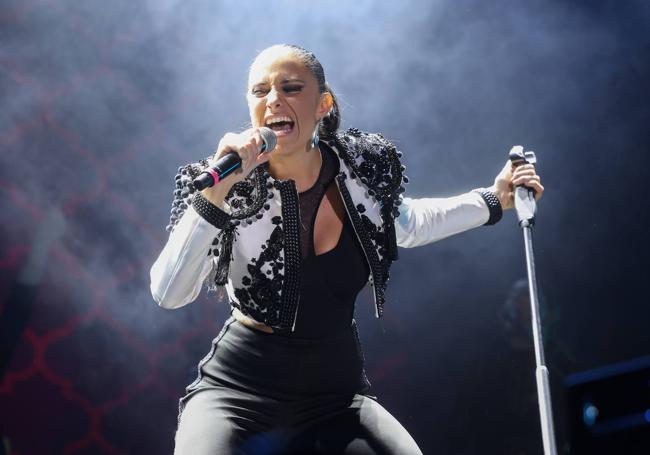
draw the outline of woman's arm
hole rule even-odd
[[[537,200],[541,197],[544,189],[534,167],[528,164],[515,167],[508,160],[495,179],[494,184],[486,190],[477,190],[458,196],[447,198],[424,198],[418,199],[404,198],[400,210],[400,216],[395,219],[395,228],[398,246],[413,247],[422,245],[486,224],[494,224],[500,217],[500,210],[514,208],[514,197],[513,188],[519,184],[535,190]]]
[[[446,198],[424,198],[414,199],[405,197],[400,207],[400,216],[395,219],[395,228],[398,246],[405,247],[414,247],[433,242],[484,224],[488,221],[490,214],[487,204],[481,195],[477,192],[470,192],[458,196]]]
[[[189,206],[172,231],[162,251],[150,270],[151,283],[150,287],[153,298],[161,307],[171,309],[183,306],[195,300],[200,292],[202,285],[212,266],[212,257],[207,254],[215,237],[219,234],[220,230],[198,214],[194,206]]]
[[[230,220],[229,208],[225,202],[231,188],[238,182],[243,180],[255,167],[268,161],[269,154],[259,152],[263,142],[258,130],[251,129],[238,134],[227,133],[220,141],[213,159],[216,160],[228,153],[236,152],[242,160],[240,168],[226,179],[211,187],[206,188],[183,201],[183,206],[188,207],[173,227],[166,245],[150,270],[151,292],[154,299],[161,307],[172,309],[183,306],[195,300],[200,292],[203,283],[214,264],[209,253],[213,241],[222,230],[229,226]],[[190,177],[181,178],[182,188],[176,191],[181,194],[189,194]]]

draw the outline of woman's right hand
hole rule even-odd
[[[252,128],[239,133],[226,133],[220,140],[216,151],[213,157],[209,161],[210,166],[224,155],[234,152],[241,156],[242,162],[240,167],[217,184],[201,191],[202,195],[212,203],[217,206],[223,208],[223,201],[234,184],[245,179],[254,168],[268,161],[270,157],[270,153],[258,153],[264,143],[257,128]]]

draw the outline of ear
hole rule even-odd
[[[328,114],[332,108],[333,104],[333,98],[330,92],[325,92],[320,95],[320,100],[317,112],[318,119],[320,120]]]

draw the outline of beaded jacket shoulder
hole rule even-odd
[[[408,178],[404,175],[405,167],[401,162],[402,154],[391,141],[387,140],[382,134],[363,132],[355,128],[351,128],[340,134],[331,142],[339,151],[340,157],[351,170],[351,176],[358,179],[368,190],[368,194],[380,202],[385,215],[389,214],[395,217],[399,215],[398,207],[401,203],[401,194],[405,191],[404,184],[408,183]]]

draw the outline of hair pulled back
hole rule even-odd
[[[327,92],[331,94],[333,102],[332,107],[329,112],[320,122],[318,130],[319,136],[325,138],[333,138],[340,125],[340,112],[337,98],[327,82],[325,76],[324,69],[314,53],[300,46],[291,44],[282,44],[273,46],[267,49],[278,47],[283,47],[289,49],[310,71],[318,83],[319,93],[323,93]]]

